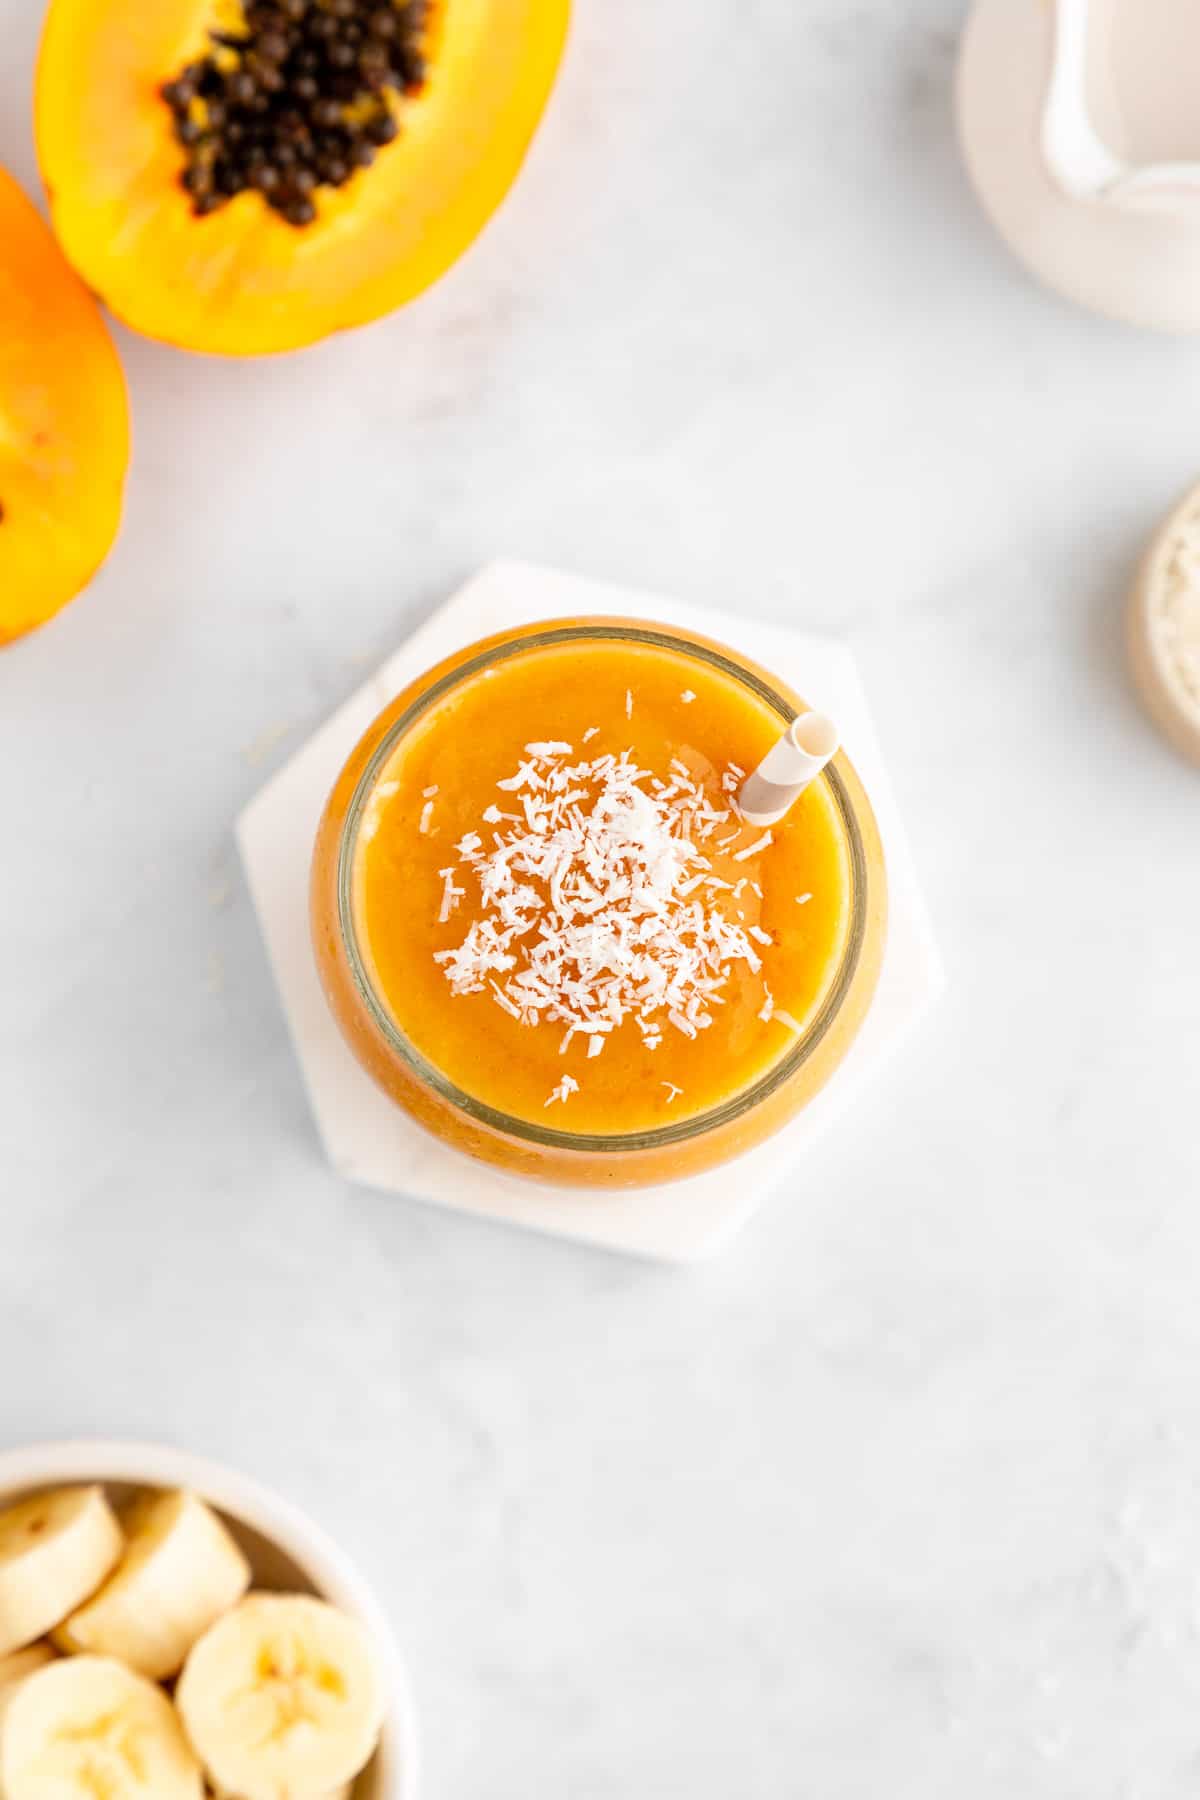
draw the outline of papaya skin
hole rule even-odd
[[[184,162],[160,88],[209,48],[208,30],[238,21],[225,0],[51,0],[42,37],[35,88],[35,126],[39,161],[57,235],[70,263],[119,319],[146,336],[183,348],[236,357],[293,350],[387,314],[431,285],[475,239],[513,182],[548,99],[565,39],[570,0],[440,0],[432,18],[426,87],[396,105],[401,134],[341,189],[318,189],[316,222],[297,230],[270,212],[256,194],[244,193],[208,217],[197,219],[178,181]]]
[[[94,300],[64,259],[45,223],[15,181],[0,169],[0,648],[44,624],[84,587],[107,556],[119,527],[130,445],[129,407],[118,355]]]

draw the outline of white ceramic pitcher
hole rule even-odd
[[[1051,287],[1091,308],[1137,324],[1178,331],[1200,331],[1200,4],[1195,0],[977,0],[963,38],[958,85],[959,126],[967,166],[983,207],[1018,258]]]

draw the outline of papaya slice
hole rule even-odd
[[[0,169],[0,646],[40,626],[79,592],[106,557],[118,529],[129,453],[129,413],[124,379],[116,351],[95,302],[64,259],[50,231],[16,182]]]
[[[34,107],[38,152],[57,234],[69,260],[118,317],[143,334],[182,347],[231,356],[292,350],[387,313],[428,287],[471,244],[514,180],[548,97],[562,51],[570,0],[171,0],[51,0],[39,57]]]

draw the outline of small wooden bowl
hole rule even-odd
[[[1185,523],[1193,518],[1200,525],[1200,483],[1186,494],[1158,528],[1144,556],[1130,600],[1127,616],[1127,639],[1129,659],[1136,687],[1149,715],[1175,748],[1189,760],[1200,764],[1200,698],[1191,693],[1171,656],[1163,612],[1164,595],[1173,548]]]

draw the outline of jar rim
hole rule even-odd
[[[392,1051],[421,1083],[470,1121],[540,1148],[606,1155],[652,1150],[692,1141],[749,1114],[778,1091],[808,1062],[830,1031],[852,987],[862,956],[868,924],[868,861],[863,833],[844,779],[831,761],[817,778],[828,790],[844,833],[850,868],[850,920],[839,964],[817,1010],[801,1035],[757,1080],[706,1111],[667,1124],[624,1133],[575,1132],[517,1117],[476,1098],[440,1071],[400,1029],[372,979],[359,939],[354,906],[354,873],[361,825],[372,793],[402,739],[459,686],[488,669],[520,655],[573,642],[612,641],[641,644],[688,657],[745,687],[776,714],[785,729],[798,716],[796,706],[758,673],[716,646],[660,626],[596,620],[521,630],[457,664],[422,691],[393,721],[372,751],[356,783],[340,830],[336,871],[337,924],[351,979],[372,1023]]]

